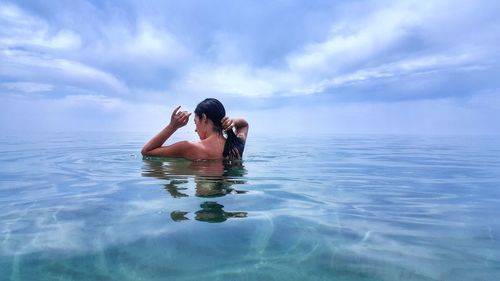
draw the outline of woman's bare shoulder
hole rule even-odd
[[[186,153],[185,158],[191,160],[195,160],[216,159],[217,157],[216,152],[215,152],[213,147],[208,143],[201,141],[186,141],[185,148],[187,150]]]

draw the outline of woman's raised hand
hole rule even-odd
[[[221,120],[222,128],[224,131],[228,131],[232,129],[234,127],[234,123],[233,119],[227,116]]]
[[[179,111],[179,110],[181,106],[178,106],[173,112],[171,116],[170,125],[174,127],[176,129],[180,128],[184,126],[188,123],[191,113],[189,113],[186,111]]]

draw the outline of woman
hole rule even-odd
[[[191,114],[186,111],[179,111],[180,105],[175,109],[172,114],[170,123],[144,146],[141,152],[143,156],[170,157],[179,157],[191,160],[212,160],[219,159],[232,160],[241,159],[248,131],[248,124],[244,119],[238,118],[233,119],[226,116],[224,106],[217,99],[211,98],[207,98],[196,106],[194,120],[197,133],[201,141],[197,142],[182,141],[166,146],[162,146],[165,141],[178,129],[186,125]],[[224,130],[227,134],[227,139],[223,135]],[[236,133],[233,130],[235,127]]]

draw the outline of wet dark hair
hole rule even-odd
[[[218,133],[222,135],[223,133],[222,124],[222,120],[226,114],[225,109],[221,102],[214,98],[207,98],[198,104],[194,112],[200,119],[204,113],[206,117],[212,121],[214,125],[214,130]],[[223,157],[229,160],[241,159],[243,154],[244,147],[244,143],[241,139],[237,137],[232,129],[227,131],[226,130],[227,136],[223,152]]]

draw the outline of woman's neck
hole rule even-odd
[[[217,132],[212,128],[214,127],[209,127],[207,131],[206,138],[207,139],[219,138],[224,139],[221,133]]]

